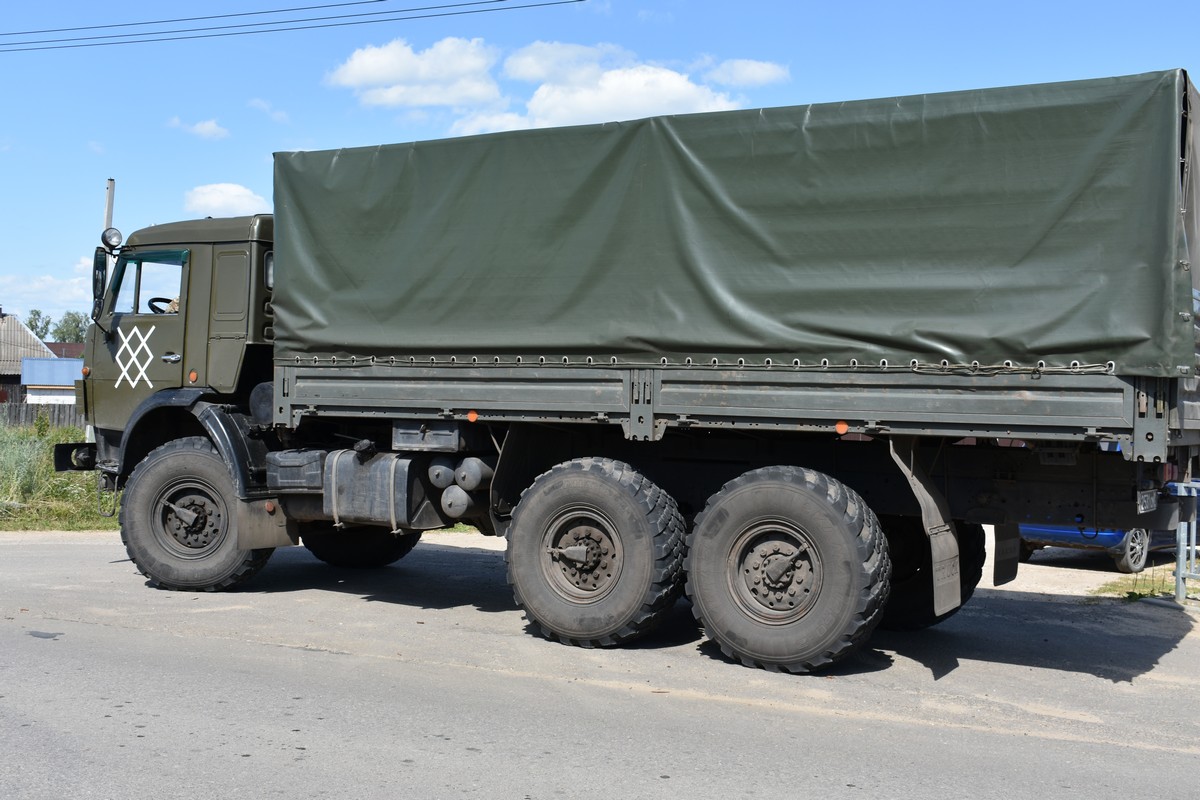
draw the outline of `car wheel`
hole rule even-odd
[[[1127,534],[1123,546],[1122,552],[1113,559],[1119,572],[1130,574],[1144,571],[1148,558],[1150,545],[1150,536],[1148,530],[1141,528],[1133,528]]]

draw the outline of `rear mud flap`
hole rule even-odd
[[[916,460],[914,441],[907,437],[891,437],[888,443],[893,459],[905,476],[921,510],[923,525],[930,541],[932,557],[934,615],[941,616],[961,606],[960,563],[958,541],[951,523],[948,505],[944,497],[932,482]]]
[[[999,586],[1010,582],[1016,578],[1018,572],[1020,551],[1020,540],[1019,526],[1015,523],[994,525],[995,537],[993,579],[994,585]]]

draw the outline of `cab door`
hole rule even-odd
[[[88,389],[95,414],[93,423],[97,428],[123,430],[136,407],[151,395],[164,390],[177,389],[182,385],[184,350],[184,316],[179,310],[186,308],[189,264],[193,251],[186,249],[149,249],[124,254],[118,259],[101,314],[92,330],[89,384]]]

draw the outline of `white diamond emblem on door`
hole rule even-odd
[[[153,355],[149,347],[148,342],[156,327],[151,325],[144,335],[136,325],[127,332],[123,330],[118,331],[121,341],[115,360],[121,372],[115,384],[116,389],[120,387],[123,381],[128,382],[130,387],[135,388],[143,379],[151,389],[153,385],[146,373],[147,368],[153,359]]]

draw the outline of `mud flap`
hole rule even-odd
[[[893,459],[905,476],[921,510],[923,525],[930,541],[932,557],[933,593],[934,615],[941,616],[961,606],[960,563],[958,541],[952,526],[948,505],[944,497],[930,480],[915,458],[914,441],[908,437],[890,437],[889,447]]]
[[[1013,523],[994,525],[995,542],[994,555],[993,584],[997,586],[1010,582],[1016,578],[1018,571],[1020,551],[1020,541],[1019,526]]]
[[[296,522],[287,518],[280,507],[277,500],[238,500],[236,513],[238,549],[243,550],[284,547],[299,544],[299,530]]]

